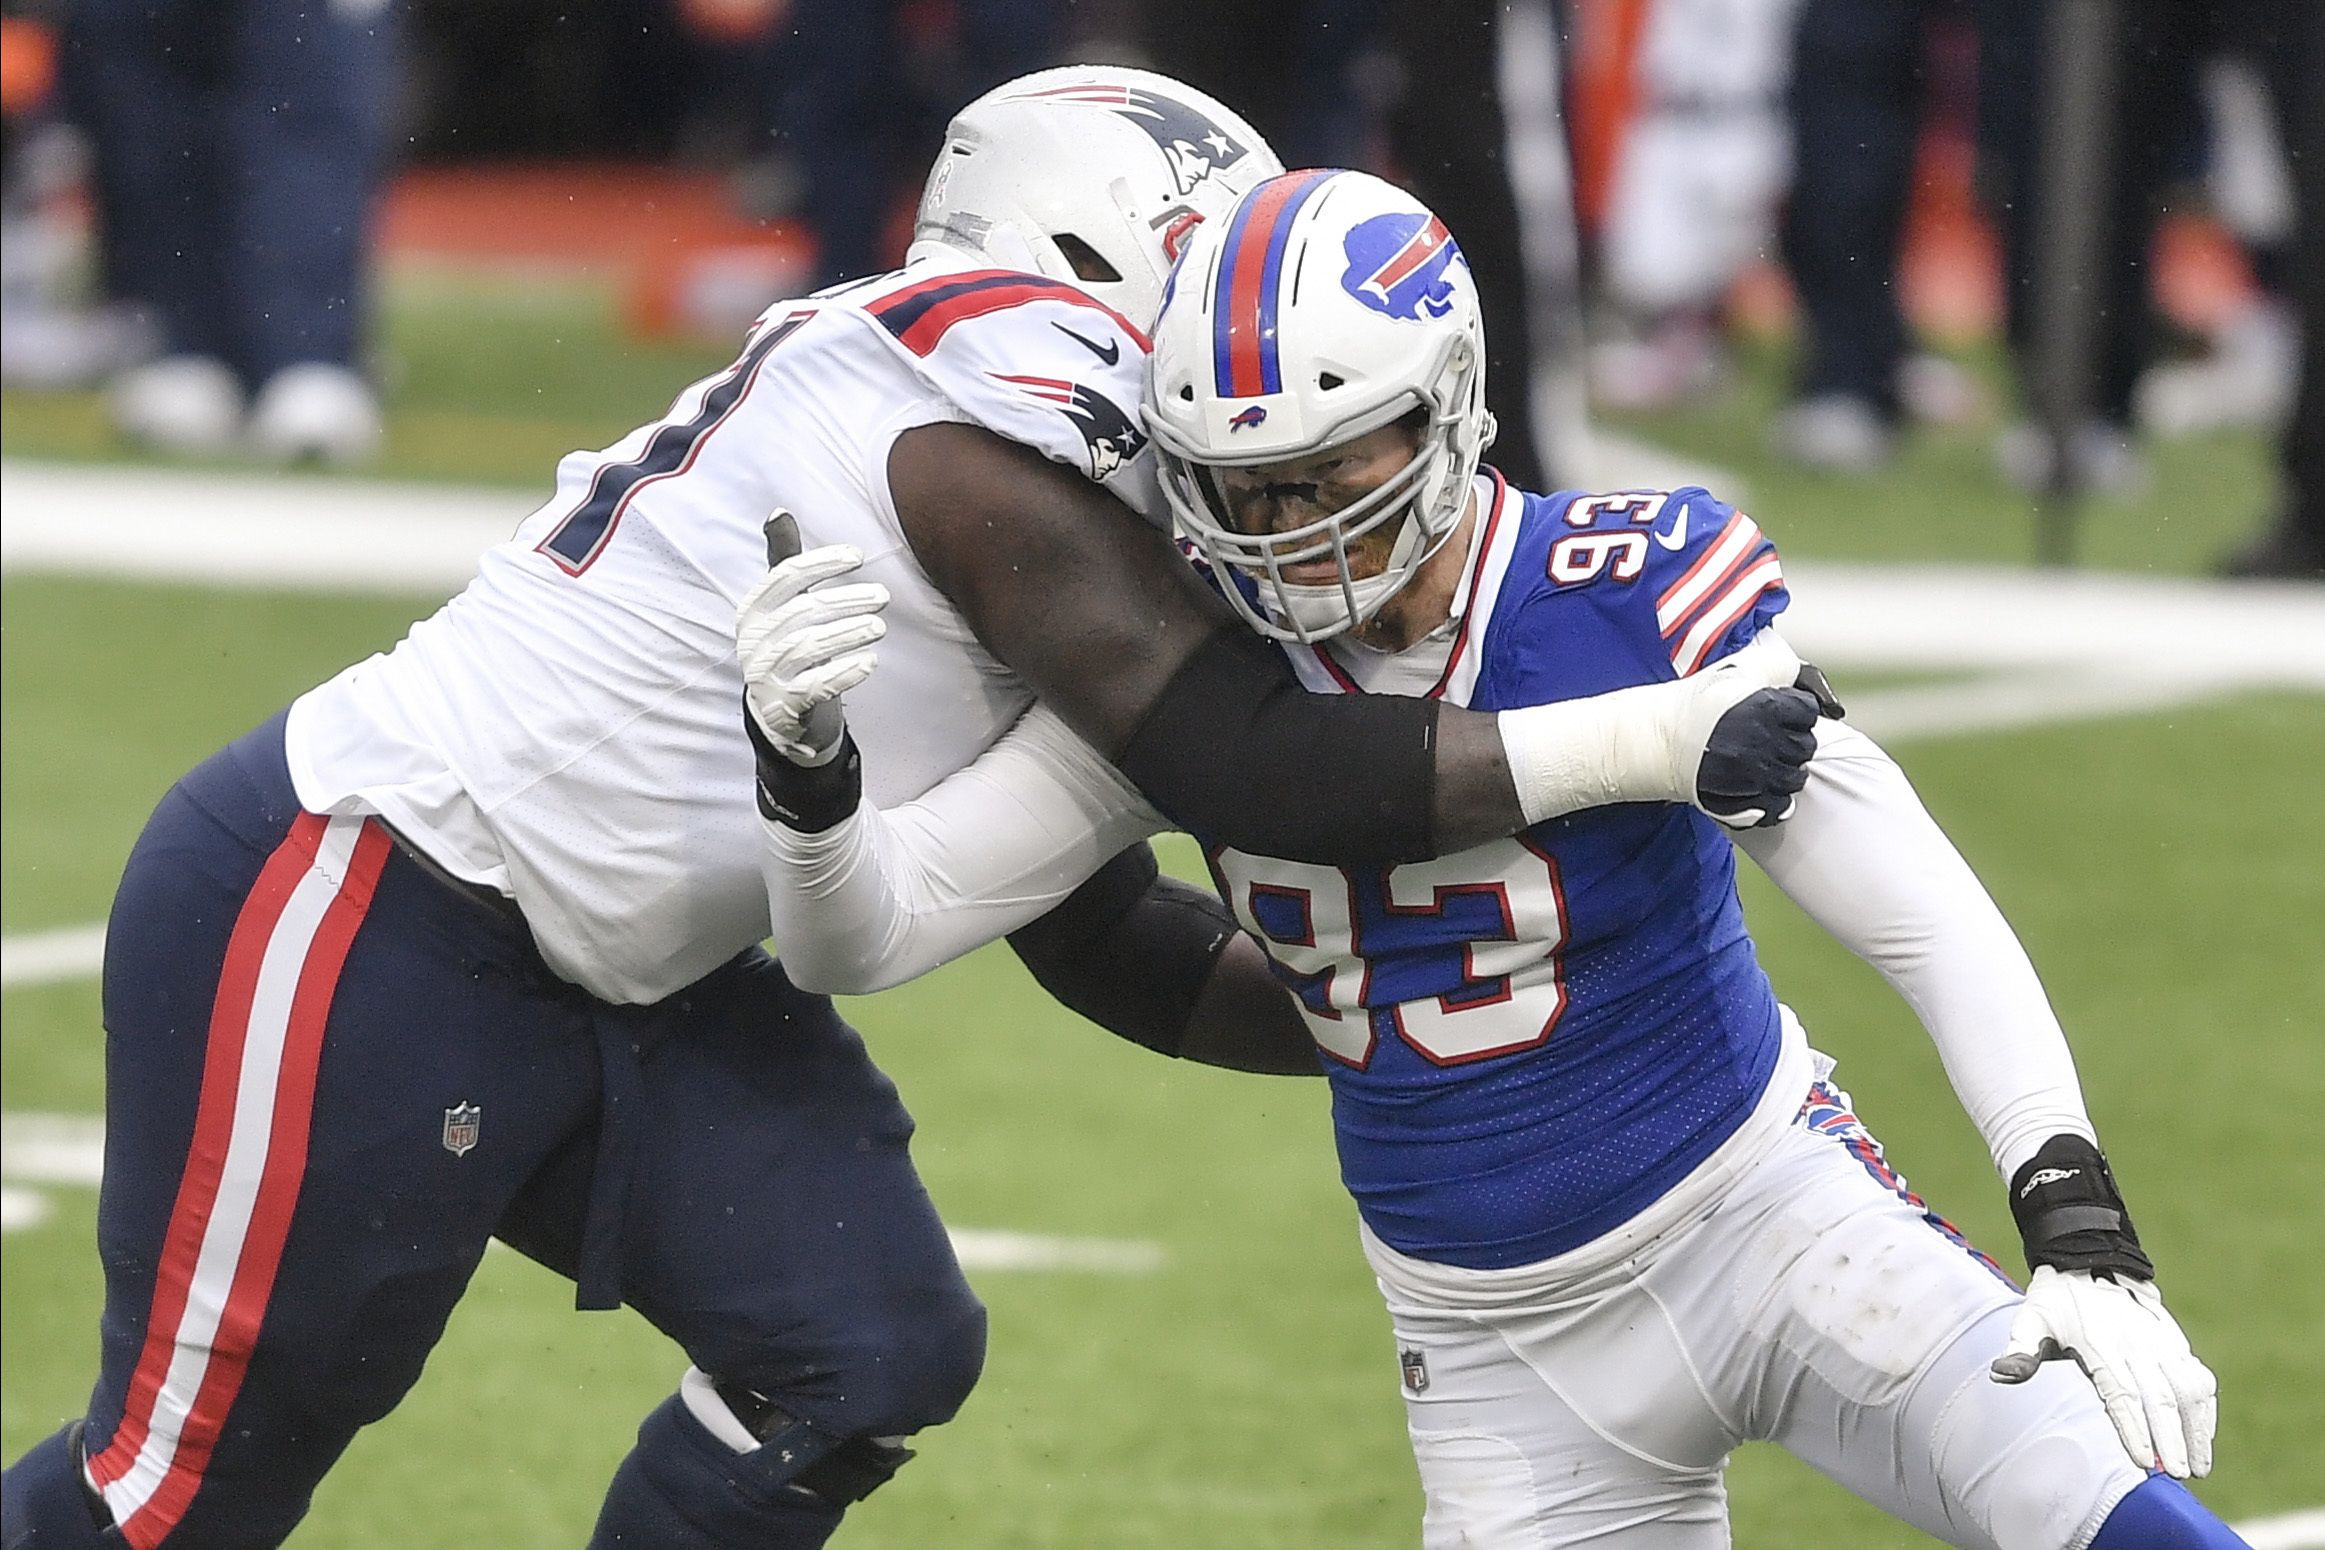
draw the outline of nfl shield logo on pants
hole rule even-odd
[[[443,1147],[457,1157],[462,1156],[475,1147],[479,1138],[481,1110],[478,1105],[465,1103],[445,1109],[442,1137]]]
[[[1406,1348],[1400,1350],[1399,1355],[1403,1384],[1408,1391],[1417,1394],[1426,1390],[1429,1385],[1429,1377],[1423,1352],[1418,1349]]]

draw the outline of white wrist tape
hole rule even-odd
[[[1644,801],[1695,803],[1697,773],[1712,732],[1721,717],[1753,692],[1794,683],[1801,661],[1773,631],[1765,631],[1748,646],[1684,680],[1617,690],[1583,699],[1502,711],[1497,719],[1522,813],[1529,825],[1593,806]]]

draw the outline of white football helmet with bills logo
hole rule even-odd
[[[1257,606],[1236,586],[1228,594],[1254,627],[1273,638],[1315,642],[1360,626],[1405,585],[1458,526],[1494,425],[1484,399],[1484,339],[1474,284],[1463,255],[1440,219],[1404,190],[1362,172],[1312,169],[1283,174],[1252,191],[1230,215],[1194,232],[1173,274],[1156,329],[1145,416],[1160,453],[1162,485],[1178,523],[1212,563],[1256,581]],[[1413,459],[1378,489],[1303,527],[1263,534],[1241,532],[1231,521],[1219,470],[1304,461],[1410,416],[1420,440]],[[1384,569],[1360,576],[1351,568],[1350,544],[1370,532],[1401,521]],[[1284,572],[1335,561],[1338,579],[1293,581]]]
[[[998,266],[1071,282],[1143,329],[1156,315],[1165,278],[1189,234],[1204,222],[1220,219],[1250,188],[1283,170],[1281,162],[1247,122],[1214,99],[1166,76],[1126,67],[1083,65],[1042,71],[1004,83],[954,116],[917,208],[915,240],[975,254]]]

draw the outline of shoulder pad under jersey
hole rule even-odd
[[[1067,283],[1017,272],[990,269],[946,272],[914,278],[911,269],[898,274],[887,289],[854,289],[843,297],[867,316],[918,375],[978,424],[1075,468],[1150,517],[1160,508],[1149,444],[1139,416],[1149,341],[1132,322]]]
[[[1775,547],[1751,518],[1697,486],[1668,491],[1551,496],[1522,536],[1510,570],[1530,576],[1533,589],[1552,594],[1583,593],[1606,623],[1642,654],[1661,654],[1674,676],[1685,676],[1750,642],[1790,601]]]

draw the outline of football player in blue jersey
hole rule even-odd
[[[912,1455],[898,1440],[950,1419],[980,1371],[986,1321],[910,1159],[911,1117],[852,1029],[769,959],[751,739],[783,741],[799,682],[735,644],[736,600],[754,629],[787,616],[793,569],[769,587],[770,511],[794,504],[823,544],[873,556],[854,595],[896,596],[890,670],[856,705],[891,797],[972,761],[1041,693],[1048,736],[1181,816],[1261,849],[1332,860],[1405,859],[1596,801],[1690,797],[1736,817],[1783,804],[1807,777],[1779,730],[1801,713],[1792,671],[1628,702],[1482,716],[1410,701],[1320,702],[1191,574],[1146,511],[1153,463],[1131,414],[1162,281],[1185,234],[1280,167],[1246,123],[1200,93],[1141,71],[1081,65],[1004,85],[957,116],[931,176],[906,269],[769,308],[733,366],[684,391],[663,419],[560,465],[556,491],[444,609],[202,764],[164,797],[130,857],[107,927],[107,1151],[96,1226],[107,1281],[99,1369],[85,1409],[10,1463],[0,1487],[4,1550],[262,1550],[291,1536],[344,1447],[402,1400],[495,1237],[573,1279],[581,1307],[632,1306],[685,1351],[685,1368],[610,1481],[590,1544],[601,1550],[811,1550]],[[1168,883],[1128,837],[1092,857],[1106,886],[1019,932],[1045,984],[1127,1037],[1186,1056],[1275,1065],[1306,1054],[1293,1009],[1215,899]],[[1076,576],[1062,597],[1028,555]]]
[[[1630,803],[1575,813],[1433,861],[1333,867],[1204,845],[1221,896],[1297,998],[1331,1084],[1342,1169],[1395,1331],[1430,1545],[1726,1546],[1723,1464],[1739,1442],[1773,1440],[1871,1502],[1950,1544],[2016,1550],[2175,1550],[2243,1543],[2177,1482],[2210,1469],[2216,1385],[2168,1312],[2087,1114],[2065,1040],[2023,948],[1889,756],[1843,722],[1827,694],[1809,779],[1788,824],[1726,832],[1687,807]],[[1541,496],[1512,488],[1479,461],[1491,440],[1476,297],[1446,227],[1403,191],[1361,173],[1306,170],[1268,180],[1190,240],[1175,269],[1155,339],[1146,409],[1171,507],[1216,587],[1317,694],[1425,696],[1478,710],[1638,688],[1786,652],[1772,625],[1789,600],[1777,552],[1753,520],[1701,489]],[[1738,846],[1831,933],[1879,968],[1922,1018],[2007,1187],[2032,1277],[2023,1292],[1905,1185],[1758,964],[1735,891]],[[1005,898],[1021,810],[1048,813],[1047,836],[1103,803],[1006,746],[903,814],[865,810],[774,842],[797,892],[890,948],[876,966],[785,933],[785,885],[771,876],[789,971],[821,989],[858,989],[926,967],[924,943],[963,944],[926,918],[930,865],[949,887]]]

